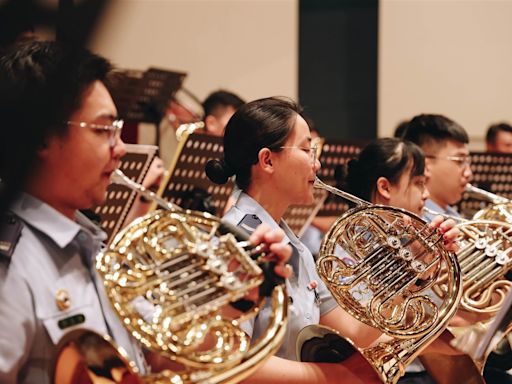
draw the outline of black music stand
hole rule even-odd
[[[322,166],[317,176],[325,183],[332,186],[337,186],[336,173],[351,159],[356,157],[364,146],[362,143],[343,141],[326,140],[322,148],[322,152],[320,159]],[[330,194],[324,204],[322,209],[318,212],[318,216],[339,216],[349,209],[349,205],[346,200],[340,197]]]
[[[110,90],[119,112],[119,115],[129,122],[149,122],[158,125],[168,106],[170,101],[174,95],[181,86],[187,74],[181,72],[177,72],[154,68],[150,68],[146,71],[128,70],[118,71],[114,77]]]
[[[471,169],[473,173],[473,177],[472,184],[478,187],[501,196],[512,199],[512,155],[481,152],[471,152]],[[490,203],[470,196],[468,193],[465,193],[458,205],[459,212],[466,217],[471,217],[479,210],[484,208]]]
[[[93,208],[93,210],[100,218],[100,224],[102,228],[108,235],[107,244],[111,242],[113,238],[123,226],[127,215],[130,210],[138,193],[120,184],[110,184],[107,190],[107,198],[104,204]],[[126,153],[121,160],[119,168],[126,176],[140,184],[141,184],[157,152],[157,146],[126,144]]]
[[[223,138],[200,133],[192,133],[185,131],[181,136],[173,159],[169,167],[167,176],[161,184],[158,194],[167,201],[185,208],[203,211],[213,207],[213,213],[221,217],[234,185],[233,181],[229,180],[225,185],[217,185],[209,180],[204,170],[206,162],[211,159],[220,158],[223,152]],[[195,197],[208,199],[207,204],[203,201],[193,201]],[[152,209],[156,209],[156,204],[153,204]]]

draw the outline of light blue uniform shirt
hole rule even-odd
[[[273,229],[281,228],[285,233],[284,242],[291,245],[293,252],[289,263],[292,265],[294,273],[286,282],[287,293],[291,299],[288,312],[288,324],[283,344],[276,355],[291,360],[296,360],[296,342],[299,331],[306,326],[319,323],[321,317],[337,307],[337,303],[321,280],[316,271],[314,260],[311,253],[299,240],[284,221],[276,223],[270,215],[254,199],[242,192],[234,206],[224,216],[225,220],[248,231],[254,230],[259,222],[265,223]],[[249,322],[243,324],[244,330],[254,338],[258,338],[266,328],[271,309],[267,299],[267,304],[260,312],[256,318]],[[315,292],[307,287],[312,281],[316,281],[318,285]],[[251,216],[252,228],[243,221],[246,216]],[[257,219],[253,220],[256,215]]]
[[[136,342],[122,326],[106,297],[101,282],[94,284],[95,271],[87,266],[94,265],[94,259],[106,235],[84,216],[77,213],[76,221],[72,221],[48,205],[25,193],[12,207],[12,212],[24,222],[21,236],[11,258],[0,258],[0,384],[20,383],[49,384],[52,379],[50,375],[54,368],[57,344],[64,334],[78,328],[87,328],[101,334],[111,334],[118,345],[122,347],[144,372],[143,356]],[[61,310],[57,307],[56,294],[58,290],[66,290],[70,300],[69,308]],[[61,329],[59,321],[80,314],[86,318],[83,323]]]
[[[461,216],[453,207],[449,206],[445,209],[441,208],[440,206],[430,199],[425,200],[425,207],[435,212],[438,212],[439,215],[447,215],[457,217],[461,217]],[[427,222],[431,222],[435,216],[438,216],[436,214],[424,213],[423,217]]]

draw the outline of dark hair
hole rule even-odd
[[[412,162],[412,165],[410,173],[411,177],[424,174],[424,156],[420,148],[416,145],[410,142],[397,138],[383,138],[370,142],[360,153],[358,158],[350,160],[347,165],[344,178],[341,183],[342,188],[353,194],[366,200],[370,201],[376,189],[376,183],[379,177],[385,177],[393,184],[397,183],[402,175]]]
[[[221,109],[231,106],[236,110],[242,106],[246,102],[235,94],[231,92],[224,90],[219,90],[210,94],[205,100],[202,105],[203,107],[205,117],[209,115],[214,115],[218,114]]]
[[[0,58],[0,121],[3,127],[0,131],[0,177],[2,184],[2,203],[22,187],[39,149],[44,147],[48,138],[54,135],[64,135],[69,128],[63,123],[68,120],[70,115],[79,108],[85,91],[96,80],[105,81],[111,69],[110,62],[83,49],[64,47],[54,42],[32,41],[11,46],[5,50]]]
[[[497,134],[500,132],[507,132],[512,133],[512,126],[506,123],[497,123],[499,124],[494,124],[489,127],[486,134],[486,142],[489,144],[494,144],[496,140]]]
[[[439,144],[446,140],[453,140],[462,143],[469,143],[469,138],[463,127],[446,117],[441,115],[429,114],[422,114],[414,117],[406,126],[402,138],[410,141],[418,145],[423,149],[434,144]]]
[[[300,106],[291,100],[283,98],[273,97],[252,101],[240,107],[227,124],[224,136],[224,160],[210,160],[206,165],[206,174],[214,182],[218,184],[224,184],[232,175],[236,175],[236,183],[240,189],[246,190],[251,181],[251,167],[258,162],[258,153],[263,148],[268,148],[272,151],[276,152],[280,151],[290,134],[294,125],[295,117],[302,112]]]
[[[401,121],[396,127],[393,136],[397,138],[403,138],[404,134],[407,129],[409,122],[408,120],[404,121]]]

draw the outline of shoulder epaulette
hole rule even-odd
[[[21,220],[17,217],[11,213],[4,213],[0,215],[0,259],[5,258],[10,259],[21,235],[23,224]]]

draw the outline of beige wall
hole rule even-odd
[[[93,50],[109,58],[122,68],[146,69],[150,66],[188,72],[184,85],[202,100],[210,91],[221,87],[234,91],[247,99],[251,99],[273,95],[282,95],[297,98],[298,56],[298,0],[111,0],[91,45]]]
[[[455,120],[465,127],[470,134],[473,148],[481,149],[485,132],[490,123],[502,120],[512,121],[512,24],[510,20],[512,13],[512,1],[472,0],[435,1],[431,0],[381,0],[379,25],[379,80],[378,131],[380,136],[390,135],[398,122],[419,113],[441,113]]]

